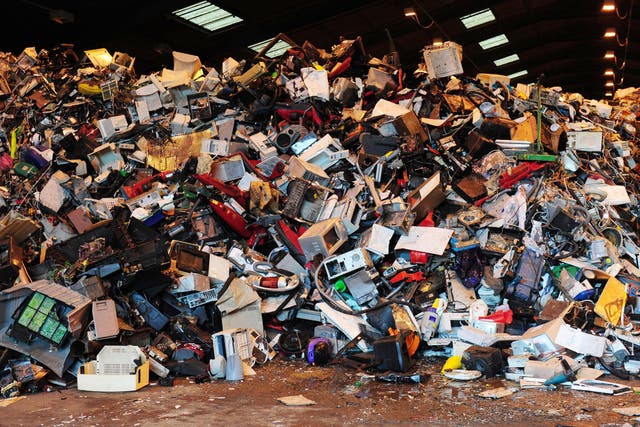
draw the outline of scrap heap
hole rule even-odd
[[[621,90],[611,103],[597,102],[538,82],[511,86],[509,77],[490,74],[464,76],[461,46],[451,42],[423,49],[424,61],[413,74],[405,74],[395,52],[378,59],[368,54],[360,38],[345,40],[325,51],[306,42],[300,46],[281,34],[293,46],[277,58],[268,57],[268,47],[251,59],[226,59],[220,69],[203,66],[197,56],[173,51],[174,68],[137,77],[130,55],[98,49],[76,53],[72,45],[0,55],[0,386],[3,397],[36,391],[48,383],[101,390],[136,389],[145,384],[126,381],[133,371],[148,369],[166,385],[176,376],[241,379],[237,366],[267,363],[275,357],[305,357],[311,364],[346,359],[365,369],[408,372],[419,357],[451,356],[442,373],[454,377],[503,375],[526,386],[548,386],[569,380],[573,388],[594,389],[580,369],[625,376],[639,372],[636,291],[640,289],[637,142],[638,90]]]

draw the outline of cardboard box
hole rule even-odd
[[[223,313],[222,318],[222,325],[223,329],[245,328],[250,327],[255,329],[262,333],[263,327],[261,308],[261,301],[256,301],[235,311],[227,313],[228,312]]]
[[[240,279],[234,279],[224,293],[220,295],[216,304],[221,313],[222,325],[223,329],[250,328],[257,330],[261,334],[264,332],[261,308],[261,300],[259,296],[251,287],[247,285]]]
[[[606,346],[606,339],[603,337],[592,335],[573,328],[566,324],[562,318],[558,318],[544,324],[531,328],[524,333],[522,337],[525,340],[533,339],[539,341],[541,337],[546,336],[554,344],[558,347],[563,347],[579,353],[601,357]]]
[[[537,122],[535,116],[529,114],[527,118],[523,122],[517,123],[514,127],[510,129],[511,140],[527,141],[532,143],[536,142],[537,138]]]
[[[416,214],[415,223],[417,223],[426,217],[429,212],[430,212],[438,206],[446,199],[440,183],[440,172],[436,172],[428,179],[421,184],[406,197],[412,212]]]
[[[100,375],[96,373],[96,361],[91,361],[82,365],[78,371],[77,380],[77,384],[78,390],[101,392],[116,392],[135,391],[149,384],[149,362],[147,361],[136,369],[135,374]]]
[[[567,134],[567,145],[578,151],[595,152],[602,152],[602,147],[603,133],[600,131],[569,131]]]
[[[416,136],[419,143],[426,142],[427,137],[426,133],[420,121],[416,115],[412,110],[407,113],[402,115],[395,118],[393,123],[398,135],[405,136]]]

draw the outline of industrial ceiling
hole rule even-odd
[[[392,36],[405,71],[413,71],[418,64],[421,49],[437,38],[454,41],[463,46],[465,74],[472,76],[479,72],[495,73],[509,75],[525,73],[511,82],[532,82],[544,73],[544,86],[561,86],[565,91],[578,92],[589,98],[604,98],[606,81],[613,81],[616,87],[640,86],[640,8],[633,8],[633,0],[514,0],[492,1],[468,0],[377,0],[321,1],[315,0],[266,2],[215,0],[211,3],[238,18],[233,25],[212,31],[191,23],[173,13],[199,0],[149,1],[112,0],[103,2],[82,1],[13,0],[3,2],[5,22],[15,22],[17,28],[4,33],[0,49],[18,54],[24,47],[49,48],[61,43],[72,43],[77,51],[101,47],[130,54],[136,58],[135,69],[140,74],[172,66],[171,50],[199,55],[204,65],[217,67],[225,57],[250,58],[255,54],[247,47],[282,32],[299,44],[307,40],[319,48],[328,48],[339,41],[340,36],[349,39],[361,36],[367,53],[380,58],[391,50],[385,28]],[[493,20],[467,29],[460,18],[487,10],[494,16]],[[484,50],[479,43],[503,35],[509,42]],[[617,35],[607,38],[603,36],[607,28],[614,28]],[[604,59],[606,51],[614,51],[614,58]],[[613,69],[613,76],[604,76],[606,69]],[[610,3],[609,11],[603,11],[603,3]]]

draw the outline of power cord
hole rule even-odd
[[[345,307],[339,304],[323,289],[324,285],[319,276],[326,259],[324,259],[315,270],[314,277],[315,288],[318,292],[322,299],[334,309],[342,313],[350,315],[359,315],[366,314],[392,304],[396,304],[409,306],[409,307],[419,311],[424,311],[423,308],[413,303],[399,299],[392,299],[391,297],[396,295],[401,289],[402,285],[399,286],[388,295],[386,300],[379,303],[372,307],[359,310],[353,310]]]

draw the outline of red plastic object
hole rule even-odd
[[[430,254],[424,252],[414,251],[410,251],[409,256],[410,254],[410,262],[413,264],[425,264],[429,261]]]
[[[330,80],[340,75],[350,68],[352,60],[352,57],[348,57],[343,61],[336,64],[331,71],[328,76],[329,81]]]
[[[435,222],[433,220],[433,211],[432,211],[427,214],[427,216],[417,225],[424,227],[433,227],[435,226]]]
[[[304,253],[298,239],[299,236],[294,232],[284,220],[279,220],[278,222],[280,227],[282,231],[285,235],[289,242],[291,242],[300,253]]]
[[[209,174],[200,174],[195,176],[196,179],[206,185],[212,186],[226,195],[234,199],[245,209],[247,209],[249,205],[249,201],[250,197],[249,192],[241,190],[235,185],[230,185],[214,177]]]
[[[511,188],[515,184],[521,180],[529,177],[533,172],[538,170],[544,168],[546,164],[539,162],[527,162],[519,165],[512,169],[510,173],[506,173],[502,174],[499,178],[499,186],[503,189]]]
[[[0,158],[0,171],[5,172],[9,171],[13,166],[13,160],[10,155],[6,152],[4,152]]]
[[[201,360],[205,357],[205,353],[201,346],[197,344],[188,342],[187,343],[179,344],[176,349],[177,350],[184,349],[188,349],[194,352],[198,358],[200,360]]]
[[[137,182],[131,186],[123,186],[122,189],[126,196],[130,199],[144,193],[144,192],[149,190],[150,184],[159,180],[164,182],[171,177],[174,172],[172,171],[166,171],[161,173],[145,178]]]
[[[300,118],[311,119],[317,126],[322,126],[323,120],[317,112],[315,108],[312,107],[306,110],[286,109],[276,109],[275,111],[278,116],[290,123],[295,123],[299,122]]]
[[[480,199],[473,203],[474,205],[474,206],[478,207],[482,206],[482,204],[490,197],[488,196],[487,196]]]
[[[211,200],[209,204],[213,211],[217,215],[234,231],[244,237],[247,238],[251,236],[251,231],[247,227],[247,223],[242,216],[231,208],[216,200]]]
[[[234,231],[243,237],[248,239],[247,244],[252,247],[256,243],[262,240],[267,233],[266,229],[264,227],[257,225],[248,226],[248,225],[244,218],[231,208],[216,200],[211,200],[209,204],[213,211],[218,216]]]
[[[478,318],[481,320],[489,320],[493,321],[497,323],[501,323],[510,324],[513,319],[513,312],[514,311],[510,310],[505,311],[501,310],[487,316],[482,316]]]
[[[80,126],[78,130],[77,135],[81,137],[83,136],[87,138],[92,142],[96,142],[97,138],[101,136],[100,132],[98,128],[88,123],[85,123]]]
[[[419,281],[420,280],[424,280],[425,277],[423,271],[418,271],[413,273],[409,273],[406,271],[402,271],[397,274],[392,278],[391,277],[390,282],[394,284],[398,283],[402,281],[411,282]]]

